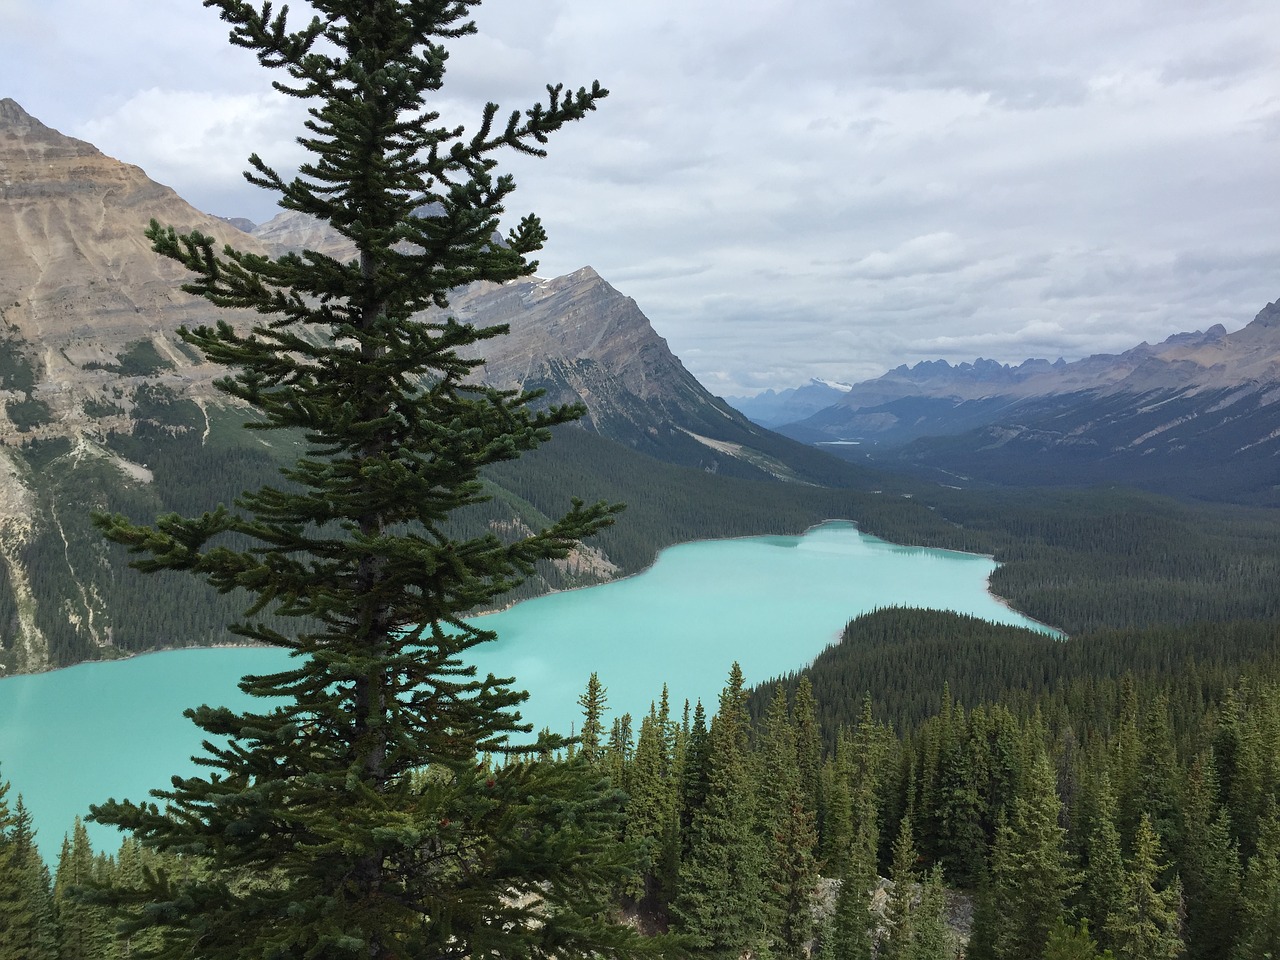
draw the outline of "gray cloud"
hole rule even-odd
[[[555,137],[548,160],[511,159],[518,183],[509,213],[540,212],[552,238],[539,272],[558,275],[589,263],[638,303],[695,375],[721,394],[792,385],[813,376],[855,380],[916,359],[1078,357],[1221,322],[1234,330],[1279,293],[1274,264],[1280,241],[1274,171],[1280,167],[1280,8],[1271,0],[1205,5],[1197,0],[1123,0],[1101,5],[943,0],[812,0],[800,7],[771,0],[583,4],[566,0],[488,0],[476,12],[481,34],[455,46],[444,114],[468,122],[487,99],[518,109],[540,96],[547,81],[577,86],[598,78],[613,91],[596,115]],[[298,106],[277,99],[250,55],[225,44],[221,23],[196,1],[6,0],[0,8],[0,50],[11,95],[46,122],[142,167],[207,211],[266,219],[271,200],[238,179],[243,160],[253,150],[286,169],[297,160]]]

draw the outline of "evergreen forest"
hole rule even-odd
[[[1153,630],[1097,637],[1081,647],[935,612],[881,611],[851,625],[847,640],[803,674],[751,689],[734,666],[717,704],[671,705],[662,690],[641,718],[610,712],[607,687],[595,677],[582,694],[582,738],[552,759],[563,766],[586,766],[625,794],[615,840],[634,855],[611,894],[619,913],[650,933],[667,931],[669,953],[702,956],[981,958],[1191,958],[1251,960],[1274,956],[1280,941],[1280,681],[1274,626],[1237,624],[1225,629]],[[7,783],[0,801],[0,956],[38,959],[139,957],[155,931],[132,935],[126,908],[106,904],[91,891],[140,885],[147,871],[200,872],[201,858],[156,853],[130,838],[112,852],[93,851],[81,823],[73,825],[51,874],[34,850],[28,814]],[[823,694],[837,678],[890,676],[902,645],[934,650],[921,670],[857,696]]]
[[[41,859],[20,784],[0,780],[0,960],[340,960],[429,960],[693,957],[711,960],[1259,960],[1280,955],[1280,593],[1280,517],[1265,510],[1187,503],[1121,490],[963,491],[856,469],[810,454],[807,482],[767,482],[659,462],[580,427],[583,405],[547,406],[537,392],[479,387],[470,377],[501,327],[478,328],[442,314],[458,286],[529,276],[546,233],[532,214],[502,230],[514,179],[497,172],[497,154],[543,155],[549,138],[595,111],[607,89],[548,84],[544,98],[509,114],[488,103],[470,128],[443,126],[435,109],[452,41],[475,31],[466,0],[313,0],[311,20],[267,3],[206,0],[284,93],[307,102],[306,163],[286,178],[254,154],[247,180],[276,194],[283,208],[323,219],[356,249],[347,263],[318,253],[251,255],[152,221],[152,249],[188,270],[187,292],[257,319],[181,330],[187,347],[229,371],[217,384],[231,406],[206,410],[162,386],[141,385],[131,398],[138,429],[104,439],[109,453],[147,472],[149,484],[129,484],[108,457],[81,457],[68,441],[33,439],[22,448],[42,521],[22,560],[56,599],[35,612],[53,666],[167,646],[235,641],[274,645],[295,655],[279,673],[242,679],[258,710],[197,707],[187,714],[208,736],[195,774],[144,800],[105,801],[89,814],[126,835],[118,850],[92,850],[83,822],[69,823],[56,862]],[[927,610],[884,609],[859,618],[810,666],[784,678],[746,678],[734,663],[716,703],[674,703],[659,689],[642,717],[610,710],[607,677],[594,676],[580,697],[581,734],[524,736],[519,678],[477,677],[461,657],[493,636],[468,616],[530,595],[642,569],[663,545],[705,537],[796,531],[833,517],[895,542],[988,553],[1001,562],[991,588],[1025,613],[1065,632],[1065,640]],[[22,366],[0,370],[15,392],[10,415],[39,422]],[[123,373],[154,371],[162,359],[143,345],[120,358]],[[0,584],[0,636],[24,613],[8,582]],[[71,615],[90,597],[110,597],[111,622]]]

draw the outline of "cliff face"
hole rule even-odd
[[[197,229],[221,241],[260,251],[266,248],[221,219],[201,214],[168,188],[148,179],[141,169],[107,157],[90,144],[62,135],[26,114],[13,100],[0,100],[0,253],[6,268],[0,276],[0,298],[7,326],[22,337],[62,347],[89,338],[110,341],[147,327],[165,331],[208,308],[176,289],[184,276],[180,267],[153,254],[143,232],[152,218],[184,230]]]
[[[92,419],[83,408],[103,407],[115,378],[106,368],[118,366],[120,357],[141,341],[150,341],[174,372],[167,379],[203,385],[212,373],[180,349],[174,332],[178,326],[206,321],[212,314],[207,304],[180,291],[184,270],[154,254],[143,232],[152,218],[185,230],[196,229],[242,248],[264,252],[265,247],[222,220],[199,213],[170,189],[150,180],[139,168],[108,158],[90,144],[63,135],[39,122],[12,100],[0,100],[0,270],[0,319],[7,350],[33,369],[35,395],[51,412],[40,423],[15,423],[11,416],[0,417],[0,440],[15,442],[35,436],[74,435]],[[128,398],[111,397],[112,405],[128,411]],[[116,419],[101,426],[112,429],[125,425]]]

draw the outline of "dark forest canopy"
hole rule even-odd
[[[927,611],[889,610],[854,623],[843,647],[868,645],[863,663],[893,662],[894,647],[939,641],[935,661],[919,672],[907,670],[882,688],[901,706],[884,708],[876,697],[830,693],[821,670],[749,693],[736,669],[717,704],[672,705],[659,690],[645,716],[614,716],[608,709],[608,689],[597,680],[582,696],[584,741],[554,762],[586,763],[627,794],[615,835],[641,852],[611,894],[619,909],[650,929],[671,929],[689,938],[695,956],[736,957],[743,948],[800,959],[810,954],[869,956],[873,937],[888,956],[902,937],[921,960],[954,956],[956,934],[943,928],[942,886],[961,891],[976,906],[966,957],[1006,959],[1113,956],[1261,960],[1280,943],[1280,768],[1280,676],[1274,625],[1238,624],[1094,636],[1078,646]],[[124,949],[112,910],[76,899],[73,883],[135,884],[144,869],[199,870],[198,863],[155,853],[128,841],[112,858],[94,855],[79,828],[64,845],[54,883],[26,853],[29,827],[10,803],[0,847],[0,881],[24,877],[23,912],[21,924],[65,950],[23,956],[111,958]],[[876,875],[898,881],[874,915],[867,913]],[[821,877],[844,880],[839,897],[823,899]],[[1032,640],[1041,644],[1043,657],[1027,667]],[[950,653],[941,642],[948,633],[958,642]]]

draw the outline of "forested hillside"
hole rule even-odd
[[[735,667],[717,705],[672,705],[659,690],[645,717],[613,716],[606,687],[595,679],[583,695],[582,742],[562,759],[591,766],[627,793],[618,839],[638,852],[629,880],[614,892],[618,903],[647,929],[682,932],[694,956],[825,956],[882,957],[951,958],[967,938],[966,958],[1004,960],[1120,957],[1261,960],[1280,946],[1280,769],[1280,670],[1273,624],[1107,634],[1066,643],[934,612],[884,611],[853,625],[841,647],[801,677],[750,692]],[[9,794],[0,880],[23,889],[24,923],[40,935],[24,958],[117,958],[147,944],[120,939],[112,912],[76,899],[79,883],[135,884],[145,869],[198,870],[198,862],[159,857],[128,840],[112,857],[95,854],[78,826],[64,846],[52,884],[30,848],[29,822]],[[859,679],[877,684],[875,697],[856,692]],[[855,678],[841,691],[832,684],[840,676]]]

